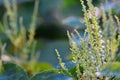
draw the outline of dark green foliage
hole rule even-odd
[[[110,80],[119,80],[120,78],[120,62],[112,62],[114,63],[107,64],[105,68],[101,71],[101,75],[106,76],[110,76],[111,77]]]
[[[77,78],[76,67],[72,68],[70,68],[69,71],[70,75],[71,73],[73,77],[76,78]],[[84,68],[80,66],[79,68],[81,73],[83,73],[84,69]]]
[[[23,70],[25,69],[23,69],[17,65],[12,63],[3,63],[3,69],[5,70],[2,71],[0,76],[0,80],[28,80],[28,77],[25,71]]]
[[[0,76],[0,80],[30,80],[28,79],[33,80],[64,80],[73,79],[69,76],[65,75],[63,71],[61,70],[56,70],[58,69],[45,71],[38,73],[32,77],[30,78],[28,78],[28,76],[25,70],[19,66],[15,64],[11,63],[3,63],[3,68],[2,66],[3,71],[2,69]]]
[[[30,80],[67,80],[71,78],[72,79],[71,77],[67,76],[62,73],[58,73],[60,72],[56,70],[52,70],[48,71],[45,71],[37,74],[33,76]]]

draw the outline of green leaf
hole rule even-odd
[[[39,72],[46,71],[47,70],[53,69],[53,66],[50,64],[49,63],[43,63],[43,62],[34,62],[34,61],[33,62],[27,62],[27,63],[21,64],[25,69],[30,77],[32,74],[35,74]],[[32,66],[31,65],[32,65]],[[31,67],[30,67],[31,66]]]
[[[11,63],[3,63],[3,66],[4,70],[1,74],[0,76],[0,80],[28,80],[28,77],[25,71],[23,70],[25,69],[23,69],[19,66],[15,64]]]
[[[115,62],[107,64],[103,70],[101,71],[101,75],[106,76],[120,76],[120,62]]]
[[[78,77],[75,75],[77,75],[76,71],[76,67],[69,69],[69,72],[73,75],[71,76]],[[79,68],[81,73],[83,73],[84,70],[83,67],[80,66]]]
[[[49,71],[45,71],[37,74],[33,76],[30,80],[69,80],[67,79],[72,80],[72,78],[63,74],[58,71],[60,70],[51,70]]]

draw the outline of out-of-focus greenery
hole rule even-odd
[[[0,69],[2,70],[1,66],[3,66],[4,67],[4,62],[13,62],[20,65],[25,68],[29,75],[35,74],[35,73],[39,71],[43,71],[48,69],[52,69],[53,68],[50,64],[44,63],[42,63],[38,62],[38,58],[39,56],[36,51],[37,46],[35,45],[39,43],[34,39],[35,33],[35,29],[37,17],[38,9],[39,5],[39,1],[37,0],[35,3],[34,9],[33,12],[33,16],[31,13],[31,23],[29,22],[30,23],[28,29],[26,29],[24,24],[23,21],[23,17],[21,16],[17,16],[20,14],[18,14],[19,12],[17,8],[17,4],[16,0],[12,0],[13,2],[13,4],[11,5],[8,0],[5,0],[5,4],[6,12],[3,23],[0,24],[0,30],[3,36],[4,34],[6,38],[1,38],[0,41],[1,41],[0,48],[1,49],[0,56],[1,57],[0,64]],[[11,65],[13,64],[8,64],[7,68],[8,67],[10,68],[12,67]],[[5,67],[5,70],[6,73],[9,72],[9,70],[7,71]],[[12,77],[8,77],[8,79],[13,79]],[[4,46],[3,44],[4,43],[8,46]],[[16,72],[15,74],[16,76],[13,77],[17,77]],[[15,69],[15,71],[19,73],[19,71],[16,71]],[[13,67],[15,66],[17,65],[13,65]],[[2,73],[3,75],[4,73],[4,72]],[[23,75],[25,76],[24,73]],[[0,79],[2,78],[1,76]],[[3,65],[2,64],[3,61]],[[27,74],[26,72],[25,74]],[[10,75],[12,75],[11,73]],[[16,78],[15,80],[17,80]],[[30,34],[27,34],[28,33]],[[40,66],[42,67],[39,67]]]
[[[15,64],[11,63],[3,63],[2,69],[3,67],[4,70],[2,72],[0,71],[2,74],[0,74],[0,80],[10,80],[8,79],[15,80],[28,80],[28,78],[27,74],[24,70],[24,69]]]

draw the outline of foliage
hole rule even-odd
[[[4,0],[5,2],[6,14],[4,15],[4,19],[3,23],[0,24],[0,33],[3,34],[4,34],[5,38],[1,38],[0,41],[0,48],[1,50],[0,55],[1,59],[0,57],[0,68],[2,71],[2,62],[7,62],[5,61],[1,58],[5,55],[11,59],[8,62],[13,62],[19,65],[20,65],[26,69],[28,73],[27,73],[30,77],[33,73],[34,74],[39,71],[42,71],[53,68],[50,64],[45,63],[41,63],[37,61],[39,55],[37,54],[36,49],[37,46],[35,45],[38,43],[35,39],[34,41],[35,29],[36,23],[38,10],[39,2],[38,0],[35,3],[35,5],[30,25],[29,24],[29,29],[26,29],[23,22],[24,19],[23,18],[18,16],[17,9],[17,4],[16,0],[12,0],[12,4],[10,4],[8,0]],[[5,44],[5,45],[3,44],[4,42]],[[10,65],[9,68],[11,67]],[[5,46],[6,45],[8,46]],[[40,66],[42,67],[39,67]]]
[[[19,66],[15,64],[11,63],[10,63],[6,62],[8,63],[3,63],[3,66],[2,66],[4,70],[1,72],[3,74],[0,74],[0,80],[58,80],[56,79],[63,80],[61,79],[67,80],[67,78],[70,78],[62,73],[57,73],[60,71],[58,70],[51,70],[42,72],[35,75],[30,78],[28,76],[25,70]]]
[[[86,27],[85,33],[84,34],[84,38],[81,37],[79,33],[75,29],[75,33],[69,33],[69,30],[67,33],[69,40],[70,44],[72,68],[69,63],[67,66],[63,61],[58,51],[55,49],[60,64],[60,68],[56,69],[54,69],[51,65],[37,62],[37,58],[38,54],[36,54],[36,46],[37,42],[34,38],[35,32],[36,19],[38,7],[38,0],[36,1],[31,23],[29,28],[30,29],[26,30],[23,24],[23,20],[21,16],[20,20],[17,15],[17,9],[16,0],[13,0],[13,4],[11,6],[8,0],[5,0],[5,6],[7,11],[5,16],[4,18],[4,22],[0,24],[1,27],[0,31],[4,33],[10,42],[3,44],[4,40],[0,40],[0,80],[40,80],[38,79],[45,80],[69,80],[67,79],[74,80],[94,80],[98,78],[101,80],[112,80],[112,79],[116,80],[120,79],[119,74],[120,76],[120,64],[119,60],[120,46],[120,22],[117,16],[114,17],[111,12],[111,11],[110,7],[109,10],[108,14],[105,13],[104,8],[101,7],[102,15],[102,24],[103,25],[99,24],[99,17],[98,19],[95,13],[95,8],[96,8],[91,2],[91,0],[85,0],[87,1],[87,5],[87,9],[85,3],[83,0],[80,0],[81,2],[84,14],[84,20]],[[10,50],[13,57],[12,58],[11,62],[6,62],[2,60],[2,55],[7,54]],[[76,39],[75,35],[76,33],[79,38],[80,43],[81,41],[81,45],[78,44],[78,42],[76,42],[72,39]],[[8,45],[8,43],[10,47],[6,48],[7,47],[4,45]],[[13,61],[15,63],[10,63]],[[40,72],[41,73],[36,73],[36,72]],[[88,40],[87,38],[88,35]]]
[[[0,74],[0,80],[28,80],[28,78],[27,73],[24,71],[25,70],[15,64],[11,63],[3,63],[3,67],[4,71],[3,69],[1,76]]]
[[[120,51],[119,44],[119,38],[118,36],[120,35],[119,32],[120,27],[119,24],[120,23],[118,17],[116,17],[117,23],[118,25],[116,30],[115,22],[116,23],[111,12],[111,9],[109,8],[108,16],[105,12],[103,7],[102,9],[101,7],[102,13],[102,24],[104,25],[99,25],[99,20],[96,15],[95,8],[95,6],[93,6],[90,0],[87,0],[88,9],[84,4],[84,1],[82,0],[80,0],[83,8],[84,16],[85,23],[87,28],[86,28],[84,37],[83,39],[75,29],[75,31],[79,38],[80,38],[79,40],[81,41],[81,45],[79,46],[77,42],[76,42],[71,39],[75,38],[75,34],[71,33],[68,32],[68,36],[70,41],[70,47],[71,45],[70,51],[71,49],[72,60],[75,65],[76,70],[75,71],[77,76],[74,76],[68,72],[69,70],[63,68],[67,67],[63,65],[65,65],[61,60],[59,57],[59,53],[58,55],[57,53],[59,61],[63,70],[66,70],[67,74],[69,74],[74,78],[78,80],[84,80],[95,79],[99,78],[103,80],[112,79],[119,79],[119,62],[117,62],[115,61],[119,59],[119,56],[116,60],[116,52],[118,52],[117,54],[119,55],[119,49]],[[89,40],[86,39],[87,35],[86,37],[87,34],[89,38]],[[83,68],[83,71],[82,71],[78,68]],[[105,65],[109,65],[105,68],[104,70]],[[105,72],[106,74],[103,73]],[[112,75],[115,74],[117,75]],[[107,73],[106,71],[107,69]]]

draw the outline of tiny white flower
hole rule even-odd
[[[95,16],[99,19],[100,18],[102,14],[101,15],[101,10],[97,7],[94,8],[95,14]],[[88,17],[91,18],[92,18],[92,15],[90,11],[88,13]]]
[[[7,61],[5,62],[10,61],[11,61],[11,60],[10,56],[6,55],[2,55],[1,57],[2,61]]]
[[[101,73],[99,72],[97,72],[95,73],[97,77],[101,75]]]
[[[97,7],[93,8],[95,9],[95,16],[99,19],[101,16],[101,12],[99,8]]]

